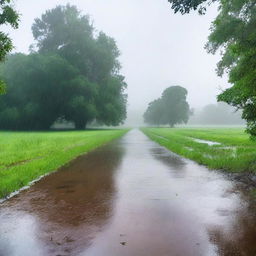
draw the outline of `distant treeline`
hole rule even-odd
[[[225,103],[219,102],[221,103],[215,104],[210,104],[199,110],[195,110],[194,109],[193,114],[190,118],[188,123],[190,124],[203,125],[245,125],[245,121],[241,118],[242,114],[242,110],[236,111],[236,109],[235,108],[230,106]]]
[[[6,62],[0,66],[0,76],[7,85],[6,94],[0,97],[0,129],[49,129],[56,120],[63,120],[74,123],[77,129],[84,129],[88,123],[95,119],[99,124],[112,125],[118,125],[126,119],[126,105],[127,97],[124,92],[126,85],[124,78],[120,73],[119,52],[114,39],[101,32],[97,33],[88,16],[81,15],[76,7],[68,5],[60,6],[48,11],[35,21],[32,27],[33,35],[36,43],[30,47],[30,55],[18,53],[8,57]]]
[[[188,93],[186,89],[180,86],[172,86],[164,90],[161,97],[149,103],[148,107],[144,115],[144,121],[146,124],[159,126],[164,125],[168,125],[172,127],[177,124],[202,125],[245,125],[246,122],[242,119],[242,111],[234,108],[225,103],[221,102],[214,104],[210,104],[206,106],[201,109],[190,109],[189,105],[186,99]]]

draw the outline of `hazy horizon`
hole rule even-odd
[[[89,14],[96,28],[104,32],[115,39],[121,52],[120,61],[122,65],[121,73],[126,77],[128,98],[128,118],[126,123],[142,122],[142,114],[146,109],[149,102],[161,96],[163,90],[172,85],[180,85],[188,89],[188,102],[192,108],[200,108],[208,104],[216,103],[216,96],[221,88],[227,88],[227,78],[219,78],[215,72],[216,65],[220,56],[208,54],[204,48],[208,36],[211,23],[217,14],[217,6],[211,6],[208,10],[206,15],[201,16],[196,12],[186,15],[174,14],[167,0],[154,1],[150,0],[125,0],[121,1],[113,0],[106,1],[100,0],[74,0],[70,1],[50,0],[32,2],[27,0],[15,0],[16,9],[22,14],[19,30],[8,30],[16,48],[14,52],[21,52],[28,53],[29,46],[33,41],[31,26],[34,20],[47,10],[53,8],[57,5],[64,5],[69,3],[78,7],[83,14]]]

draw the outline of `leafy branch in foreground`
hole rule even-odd
[[[247,132],[251,134],[254,138],[256,135],[256,51],[256,34],[255,30],[256,24],[256,0],[174,0],[169,0],[175,12],[180,12],[184,14],[197,9],[202,13],[206,11],[206,6],[215,1],[218,1],[219,5],[219,14],[212,24],[211,33],[206,48],[208,52],[214,54],[219,50],[221,50],[222,57],[217,66],[217,72],[220,77],[225,73],[229,73],[229,82],[233,85],[218,96],[218,101],[222,101],[242,110],[242,118],[246,120],[247,124]]]
[[[185,14],[190,12],[192,10],[196,10],[198,9],[199,14],[203,14],[206,12],[207,6],[208,6],[212,3],[219,0],[168,0],[168,2],[170,2],[172,6],[171,8],[173,9],[175,13],[180,12],[181,14]]]
[[[206,47],[210,53],[216,53],[217,50],[222,49],[222,60],[218,63],[217,72],[221,77],[225,72],[229,74],[229,81],[233,86],[221,93],[218,97],[218,101],[223,101],[239,109],[242,109],[242,118],[247,121],[247,130],[252,136],[256,136],[256,69],[256,35],[255,31],[256,23],[256,0],[243,0],[239,1],[233,0],[228,1],[222,0],[220,6],[220,12],[219,14],[213,23],[211,30],[212,31],[209,37],[209,41]]]
[[[18,27],[19,15],[14,9],[11,4],[11,0],[0,0],[0,25],[10,25],[12,28],[17,29]],[[13,48],[14,47],[11,39],[8,34],[1,31],[0,32],[0,62],[4,61],[6,56]],[[5,86],[3,82],[4,81],[0,81],[0,94],[4,93],[5,91]]]

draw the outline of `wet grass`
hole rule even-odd
[[[96,148],[110,141],[123,135],[127,130],[94,130],[90,131],[76,131],[54,132],[0,132],[0,198],[6,197],[12,192],[17,190],[27,185],[33,180],[37,179],[39,177],[55,170],[80,155]]]
[[[231,172],[256,172],[256,141],[250,140],[249,135],[244,132],[244,129],[240,128],[192,128],[194,129],[186,128],[176,128],[172,129],[168,128],[142,128],[142,130],[148,137],[176,153],[185,157],[193,160],[201,164],[207,165],[209,168],[216,169],[222,169]],[[206,143],[201,143],[195,139],[205,140],[220,143],[217,145],[209,145]]]

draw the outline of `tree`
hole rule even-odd
[[[188,104],[186,100],[187,94],[187,90],[180,86],[171,86],[164,91],[161,98],[154,101],[150,103],[147,110],[144,115],[144,119],[146,123],[159,125],[161,124],[165,125],[167,124],[172,127],[176,124],[187,123],[189,116],[191,112]]]
[[[70,91],[69,94],[69,98],[63,108],[64,109],[63,114],[64,119],[68,121],[74,122],[75,128],[80,130],[85,129],[88,123],[96,118],[97,112],[95,104],[98,92],[96,85],[88,81],[88,79],[81,75],[73,79],[69,84]]]
[[[124,77],[119,74],[120,66],[118,60],[119,52],[114,40],[102,32],[97,33],[90,23],[88,16],[82,16],[75,6],[59,6],[45,13],[41,19],[36,19],[32,29],[37,43],[32,53],[28,55],[20,54],[11,55],[0,69],[0,74],[8,85],[8,94],[0,98],[0,128],[9,129],[49,129],[56,120],[66,120],[74,123],[77,129],[84,129],[89,122],[95,120],[102,124],[111,125],[119,125],[126,117],[126,96],[124,92],[126,85]]]
[[[37,18],[32,26],[32,32],[36,43],[33,47],[40,53],[46,54],[53,53],[57,54],[67,59],[70,63],[78,68],[88,79],[91,74],[91,69],[93,65],[91,56],[94,55],[95,42],[93,36],[94,29],[91,24],[88,16],[82,16],[76,7],[68,5],[66,6],[58,6],[55,8],[47,11],[39,18]]]
[[[247,121],[247,132],[256,137],[256,74],[255,70],[256,64],[256,35],[255,31],[256,23],[256,0],[218,0],[219,4],[219,14],[213,23],[211,29],[211,33],[206,47],[209,53],[215,54],[220,49],[223,57],[217,66],[217,72],[221,77],[226,71],[229,75],[229,81],[232,86],[228,89],[222,92],[218,97],[218,101],[222,101],[242,110],[242,118]],[[201,8],[204,3],[210,4],[213,1],[206,1],[202,0],[196,1],[190,1],[182,0],[178,1],[170,0],[175,11],[176,12],[187,13],[192,9]]]
[[[11,0],[0,0],[0,25],[9,25],[14,28],[18,28],[19,15],[18,14],[14,9],[11,4]],[[6,56],[13,48],[13,44],[11,38],[7,35],[9,34],[0,31],[0,62],[3,62]],[[0,94],[4,93],[5,91],[5,85],[3,81],[0,81]]]
[[[163,105],[165,108],[163,119],[164,122],[172,127],[176,124],[187,123],[189,118],[190,112],[189,104],[188,104],[186,100],[187,94],[187,90],[184,88],[180,86],[173,86],[168,88],[163,92],[162,97]]]
[[[144,122],[151,125],[155,125],[159,126],[159,125],[163,124],[162,115],[163,115],[164,107],[163,109],[161,98],[159,98],[149,103],[149,105],[143,117],[144,117]]]
[[[200,14],[204,14],[208,5],[209,5],[213,2],[217,1],[219,0],[168,0],[168,2],[170,2],[175,13],[180,12],[181,14],[185,14],[191,12],[189,11],[194,10],[198,9],[199,13]]]
[[[255,31],[256,23],[256,1],[254,0],[227,1],[221,0],[220,13],[214,22],[211,30],[212,30],[207,46],[208,52],[215,53],[218,49],[222,49],[222,58],[218,65],[217,72],[221,76],[227,71],[229,74],[229,81],[232,85],[232,87],[226,90],[218,96],[218,101],[223,101],[239,109],[243,109],[242,118],[247,121],[247,130],[252,136],[256,136],[256,73],[255,69],[256,65],[256,35]]]
[[[97,119],[99,123],[107,125],[114,126],[121,124],[126,118],[126,113],[127,95],[123,92],[127,86],[124,80],[124,77],[120,75],[115,75],[110,77],[101,83],[99,92],[98,94],[96,106],[97,106]]]
[[[58,6],[42,15],[41,19],[36,19],[32,27],[34,37],[37,43],[34,48],[38,50],[39,53],[44,54],[54,53],[65,59],[72,65],[79,70],[80,74],[94,84],[97,95],[93,106],[91,102],[86,102],[86,97],[82,99],[81,97],[74,99],[71,105],[73,110],[66,115],[68,120],[73,115],[84,119],[83,114],[80,107],[86,108],[88,115],[93,116],[100,123],[108,125],[117,125],[123,122],[126,117],[126,96],[124,92],[126,85],[124,81],[124,77],[119,74],[121,66],[118,60],[120,53],[113,38],[109,37],[102,32],[97,33],[92,25],[88,16],[82,15],[75,6],[65,5],[67,6]],[[82,126],[85,120],[81,122],[77,120],[78,126]]]
[[[36,19],[32,27],[32,31],[35,39],[37,42],[35,46],[38,50],[39,53],[56,53],[69,61],[73,65],[79,69],[83,75],[93,82],[100,82],[113,73],[118,73],[120,69],[120,64],[117,58],[118,58],[120,54],[115,42],[114,39],[101,32],[97,34],[90,21],[89,16],[82,15],[75,6],[65,5],[67,6],[58,6],[42,15],[41,19]]]
[[[8,86],[8,93],[0,98],[0,128],[5,129],[49,129],[52,124],[60,117],[64,117],[68,120],[76,122],[76,115],[69,116],[70,112],[75,112],[78,105],[83,112],[83,116],[86,121],[82,124],[85,126],[86,122],[91,119],[87,111],[87,106],[83,106],[89,101],[93,102],[95,93],[92,84],[83,77],[79,77],[79,72],[65,60],[58,56],[34,54],[28,55],[20,54],[16,54],[9,57],[6,63],[1,69],[1,74]]]

